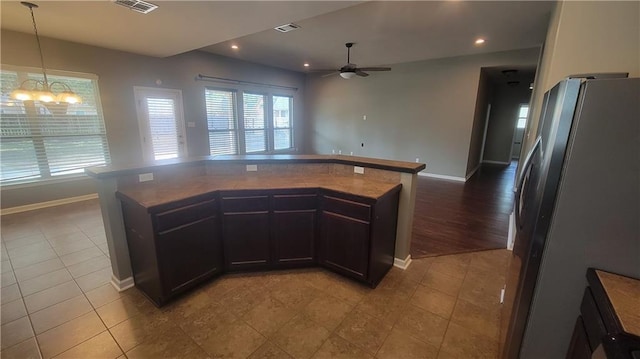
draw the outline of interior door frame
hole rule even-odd
[[[160,88],[138,86],[134,86],[134,96],[140,140],[140,144],[144,162],[155,161],[152,144],[145,139],[151,137],[150,130],[150,125],[148,120],[148,116],[146,112],[146,107],[142,106],[142,100],[147,96],[156,94],[160,97],[171,97],[175,99],[176,130],[181,138],[178,139],[178,157],[188,157],[188,151],[183,104],[182,91],[178,89]]]
[[[518,106],[515,118],[516,119],[514,128],[512,136],[511,144],[509,154],[509,162],[517,159],[518,161],[522,155],[523,144],[524,140],[525,134],[529,120],[530,103],[520,103]],[[525,126],[523,129],[523,133],[521,143],[520,153],[517,158],[513,158],[513,149],[518,129],[519,113],[523,105],[528,105],[528,111]]]

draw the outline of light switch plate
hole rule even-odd
[[[364,174],[365,169],[363,168],[365,167],[354,166],[354,173],[360,174]]]
[[[144,174],[139,174],[139,182],[141,182],[152,181],[154,178],[153,173],[142,173]]]
[[[251,172],[258,171],[257,165],[246,165],[246,170],[247,172]]]

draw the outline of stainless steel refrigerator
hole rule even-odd
[[[526,157],[518,180],[515,205],[516,237],[506,282],[502,329],[502,353],[504,358],[565,358],[584,289],[587,285],[585,274],[589,266],[633,277],[640,277],[640,78],[607,78],[599,79],[569,78],[559,83],[545,94],[535,145]]]

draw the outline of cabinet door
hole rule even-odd
[[[317,210],[311,210],[283,211],[274,211],[272,225],[272,236],[274,243],[274,259],[277,266],[283,267],[310,264],[314,263],[315,259],[315,247],[316,216]]]
[[[211,216],[188,224],[158,233],[157,238],[158,263],[163,281],[163,285],[166,295],[170,295],[188,287],[192,284],[220,272],[222,268],[221,243],[218,228],[217,217]]]
[[[322,211],[321,237],[322,263],[347,275],[360,279],[367,279],[369,242],[369,222],[367,222],[326,211]]]
[[[269,258],[269,219],[268,212],[264,212],[250,213],[225,213],[223,219],[223,228],[225,267],[228,270],[255,269],[263,269],[267,267]]]

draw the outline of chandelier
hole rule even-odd
[[[33,24],[35,34],[38,46],[43,76],[43,81],[34,79],[28,79],[22,82],[19,87],[11,92],[11,98],[23,101],[38,101],[46,103],[56,103],[73,104],[82,102],[81,97],[74,93],[68,85],[60,81],[49,82],[46,72],[41,45],[34,15],[33,8],[38,8],[38,5],[27,2],[21,2],[21,4],[29,8]]]

